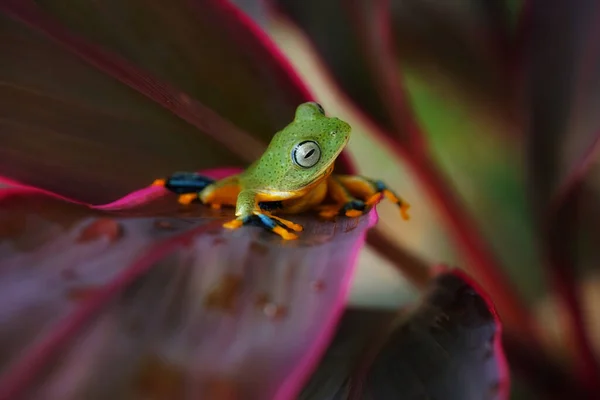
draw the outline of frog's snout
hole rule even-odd
[[[344,134],[346,135],[350,133],[351,129],[350,125],[344,121],[341,120],[337,118],[335,118],[335,129],[332,129],[330,133],[333,135],[340,134]]]

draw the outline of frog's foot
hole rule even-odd
[[[402,199],[385,185],[385,183],[379,180],[372,180],[364,177],[351,175],[336,175],[332,177],[331,184],[341,186],[344,191],[337,189],[338,198],[343,197],[344,193],[352,197],[361,199],[366,203],[368,210],[376,204],[384,197],[398,205],[402,216],[405,220],[409,219],[408,210],[410,205]]]
[[[167,178],[156,179],[151,186],[160,186],[180,195],[189,195],[193,194],[197,199],[199,197],[196,195],[209,185],[215,181],[212,179],[201,175],[197,173],[187,172],[177,172]],[[190,196],[180,196],[179,202],[183,204],[188,204],[195,199]]]
[[[383,182],[378,180],[374,182],[375,190],[377,191],[376,195],[382,195],[389,200],[397,205],[400,209],[401,216],[405,220],[409,220],[408,210],[410,207],[410,205],[399,197],[399,196],[388,188]],[[371,197],[367,201],[371,200]],[[378,198],[375,202],[379,200]]]
[[[199,194],[197,193],[186,193],[184,194],[180,194],[178,197],[178,202],[183,205],[188,205],[199,199]]]
[[[298,232],[302,230],[301,226],[290,221],[274,216],[261,213],[257,213],[247,216],[242,216],[226,223],[222,226],[228,229],[237,229],[246,225],[263,227],[265,229],[278,235],[285,240],[292,240],[297,239],[298,236],[288,230],[293,230]]]
[[[288,229],[290,229],[294,231],[299,232],[303,231],[303,227],[299,224],[297,224],[293,222],[282,218],[271,214],[272,213],[265,212],[264,214],[273,219]]]
[[[343,204],[325,205],[319,208],[319,216],[329,219],[333,218],[338,215],[340,216],[344,215],[352,218],[360,216],[364,214],[371,207],[367,203],[361,200],[357,199],[353,199]]]

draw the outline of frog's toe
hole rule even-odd
[[[402,203],[401,205],[400,203],[400,211],[403,219],[405,220],[409,220],[410,218],[409,213],[408,215],[408,210],[410,207],[410,205],[406,203]]]
[[[262,226],[266,229],[280,236],[285,240],[292,240],[297,239],[297,235],[287,230],[287,226],[285,225],[283,221],[287,222],[294,225],[298,225],[285,220],[278,218],[273,218],[265,214],[258,213],[253,216],[256,220]]]
[[[285,240],[292,240],[297,239],[298,236],[292,232],[285,228],[293,229],[298,231],[302,230],[302,227],[289,221],[262,214],[254,214],[246,217],[239,217],[236,219],[228,222],[223,225],[225,228],[232,229],[236,229],[246,225],[259,226],[267,230],[276,234]],[[285,222],[291,225],[288,228],[285,224]]]
[[[303,229],[302,225],[294,223],[294,222],[275,216],[271,214],[267,214],[269,218],[273,219],[274,220],[285,227],[285,228],[290,229],[294,231],[299,232],[303,231]]]
[[[319,216],[326,219],[331,219],[338,215],[339,213],[340,207],[337,205],[327,205],[319,208],[318,207]]]
[[[399,198],[396,194],[387,189],[386,189],[382,191],[382,193],[386,198],[394,203],[400,208],[400,212],[402,217],[405,221],[409,219],[408,209],[410,208],[410,205],[404,201]]]
[[[279,226],[275,226],[271,231],[276,234],[278,235],[285,240],[294,240],[298,238],[298,236],[292,232],[289,231]]]
[[[237,229],[244,225],[243,219],[238,218],[231,221],[227,222],[223,224],[223,227],[227,229]]]
[[[380,201],[383,196],[383,193],[379,192],[376,193],[366,199],[365,204],[370,208],[374,206]]]
[[[155,179],[152,184],[151,186],[158,186],[163,187],[165,186],[167,181],[166,179],[161,178],[159,179]]]
[[[196,193],[185,193],[187,194],[183,194],[179,195],[178,200],[179,203],[184,205],[188,205],[195,201],[199,199],[198,194]]]
[[[367,209],[367,204],[361,200],[354,199],[348,202],[342,206],[339,213],[348,217],[354,218],[362,215]]]
[[[337,204],[331,205],[325,205],[319,208],[319,216],[329,219],[333,218],[336,216],[346,216],[352,218],[360,216],[369,208],[369,204],[357,199],[354,199],[342,205]]]
[[[386,186],[382,181],[376,181],[375,186],[377,191],[387,198],[389,200],[397,205],[400,209],[401,216],[405,220],[409,220],[408,210],[411,206],[403,200]]]

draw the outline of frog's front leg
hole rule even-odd
[[[324,217],[332,217],[336,215],[345,215],[351,217],[355,217],[361,215],[379,201],[382,196],[384,196],[399,206],[403,219],[409,219],[407,211],[410,205],[387,187],[382,181],[377,180],[373,180],[359,176],[349,175],[333,175],[329,177],[328,183],[330,196],[336,204],[324,206],[321,210],[320,214]]]
[[[259,203],[260,194],[256,191],[252,190],[242,190],[237,197],[236,214],[237,218],[224,224],[224,227],[230,229],[236,229],[246,225],[260,226],[278,235],[286,240],[292,240],[297,238],[297,235],[290,231],[302,231],[302,226],[273,215],[266,211],[261,210]]]
[[[203,204],[207,204],[214,208],[220,208],[222,205],[235,206],[237,197],[240,191],[237,174],[217,181],[201,175],[197,173],[185,172],[178,172],[165,179],[158,179],[154,181],[153,186],[161,186],[179,195],[178,202],[182,204],[189,204],[196,200],[200,200]]]

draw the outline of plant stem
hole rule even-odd
[[[581,304],[577,295],[575,273],[574,269],[577,263],[574,256],[577,251],[575,247],[579,212],[579,199],[582,188],[580,179],[576,179],[557,199],[556,206],[551,208],[554,212],[549,220],[548,227],[543,231],[548,232],[544,242],[549,265],[548,274],[551,282],[567,311],[569,335],[572,339],[574,346],[574,359],[576,368],[581,384],[591,393],[600,393],[600,370],[594,354],[594,350],[587,332]]]
[[[397,244],[392,240],[376,226],[367,232],[367,242],[371,248],[392,262],[409,282],[422,291],[427,287],[431,277],[431,269],[426,262]]]
[[[406,161],[424,190],[429,196],[438,210],[448,229],[466,260],[465,267],[473,272],[475,276],[492,298],[507,329],[531,339],[536,337],[534,328],[533,319],[530,315],[527,308],[503,271],[503,269],[486,245],[482,235],[479,231],[446,178],[430,156],[422,153],[408,151],[399,155]],[[392,147],[398,151],[398,146]]]

